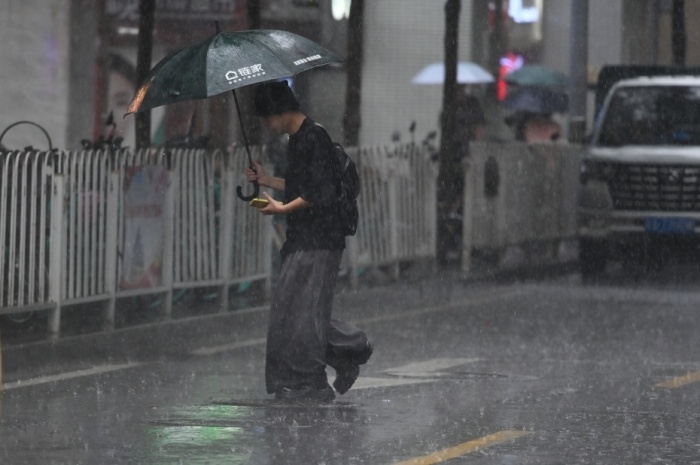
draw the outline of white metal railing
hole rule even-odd
[[[104,319],[105,327],[113,327],[116,299],[141,294],[164,295],[162,313],[171,313],[173,290],[211,286],[217,289],[220,308],[225,309],[229,286],[259,279],[269,281],[271,273],[273,234],[271,217],[265,217],[236,197],[235,187],[242,184],[247,191],[244,173],[248,158],[241,147],[229,150],[210,152],[192,149],[123,151],[112,154],[92,151],[51,153],[21,152],[0,154],[0,258],[0,314],[46,309],[50,311],[49,324],[51,331],[59,332],[62,307],[88,302],[104,302],[103,311],[95,316]],[[345,264],[354,279],[359,268],[396,264],[402,261],[433,257],[435,246],[435,182],[437,168],[417,146],[401,146],[349,149],[349,153],[356,161],[362,177],[362,190],[359,198],[361,219],[358,234],[349,239]],[[169,184],[165,197],[162,280],[157,287],[124,290],[120,288],[125,242],[125,173],[129,166],[157,165],[168,167]],[[253,158],[265,160],[265,152],[261,147],[253,147]]]
[[[65,306],[92,301],[106,301],[106,326],[113,324],[116,298],[142,293],[166,293],[164,313],[169,313],[173,288],[204,286],[218,286],[222,305],[227,297],[228,286],[237,282],[269,278],[271,265],[269,242],[270,219],[255,214],[247,204],[235,199],[234,183],[243,183],[245,159],[237,148],[227,153],[178,149],[171,151],[158,150],[124,151],[113,154],[89,151],[51,154],[33,152],[0,154],[0,253],[3,258],[0,269],[0,315],[42,309],[51,309],[50,325],[53,332],[60,328],[60,309]],[[163,286],[126,291],[119,288],[124,249],[123,188],[125,167],[150,164],[169,165],[171,169],[165,214],[166,230],[163,275]],[[236,251],[244,253],[244,260],[231,250],[239,240],[247,243]],[[254,156],[261,158],[261,150],[257,148]]]
[[[437,165],[429,160],[427,153],[417,145],[411,144],[383,147],[356,148],[347,151],[357,164],[361,181],[361,193],[358,199],[360,216],[360,222],[357,235],[349,240],[348,265],[352,268],[397,264],[401,262],[434,257],[436,236],[435,232],[436,216],[435,212]]]
[[[39,308],[48,301],[49,287],[47,272],[48,256],[47,232],[50,226],[48,212],[51,199],[51,156],[45,153],[27,152],[16,152],[0,158],[0,309],[9,307],[20,308]]]
[[[64,223],[65,253],[62,259],[66,271],[62,297],[69,301],[92,296],[99,296],[106,293],[105,268],[106,222],[107,217],[106,202],[108,191],[109,159],[106,154],[84,151],[73,154],[63,154],[60,158],[60,173],[66,181],[65,192],[67,211]]]

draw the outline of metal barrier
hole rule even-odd
[[[16,314],[27,311],[49,310],[49,330],[59,332],[61,307],[89,302],[103,302],[99,315],[107,329],[114,326],[116,299],[147,294],[162,296],[161,311],[166,319],[171,316],[174,291],[200,287],[215,288],[221,312],[228,308],[229,288],[242,282],[263,281],[269,289],[274,245],[282,243],[270,220],[236,198],[235,186],[245,184],[246,156],[239,147],[224,153],[188,149],[66,153],[13,152],[0,155],[0,314]],[[493,251],[500,261],[510,247],[542,250],[554,257],[563,242],[576,238],[575,202],[582,147],[563,144],[474,143],[467,163],[463,213],[463,271],[471,272],[473,251]],[[362,182],[359,200],[360,223],[357,235],[350,238],[342,266],[356,288],[358,274],[365,268],[390,266],[398,277],[399,263],[434,258],[436,235],[436,181],[438,168],[422,147],[410,144],[385,147],[352,148],[347,151],[357,163]],[[125,235],[125,184],[128,167],[147,165],[167,167],[168,182],[164,200],[162,277],[155,286],[125,289],[120,284],[124,273]],[[265,150],[255,146],[253,157],[265,160]]]
[[[470,149],[470,158],[466,164],[465,176],[463,244],[462,270],[468,273],[472,270],[472,251],[490,251],[500,261],[509,247],[518,246],[524,250],[525,260],[557,260],[562,243],[576,239],[576,200],[580,162],[583,151],[582,146],[569,144],[473,143]]]
[[[405,261],[411,261],[434,257],[436,236],[436,192],[437,164],[430,161],[425,149],[413,144],[388,147],[374,147],[349,150],[349,154],[357,163],[361,181],[361,193],[358,199],[360,219],[357,235],[348,239],[348,263],[354,277],[358,268],[393,264],[394,274],[398,275],[398,263]]]
[[[245,157],[237,148],[227,153],[178,149],[170,151],[161,150],[121,151],[113,154],[93,151],[52,153],[25,152],[3,153],[0,157],[0,255],[4,258],[0,267],[0,314],[10,314],[36,310],[50,310],[49,327],[52,332],[59,332],[61,307],[90,302],[105,302],[101,315],[107,328],[113,327],[116,299],[143,294],[164,294],[162,311],[167,317],[172,311],[172,294],[174,289],[204,286],[217,288],[220,306],[225,309],[229,286],[239,282],[269,279],[271,267],[270,252],[270,219],[255,213],[245,202],[235,201],[234,184],[244,182]],[[169,182],[162,214],[164,223],[162,280],[158,286],[124,290],[120,285],[125,250],[124,189],[125,176],[129,168],[143,165],[169,166]],[[260,159],[264,153],[257,147],[255,156]]]
[[[16,152],[0,158],[0,309],[15,308],[40,309],[49,307],[49,290],[48,269],[49,259],[48,232],[51,226],[49,214],[51,201],[52,157],[48,153],[26,152]]]
[[[269,289],[272,264],[273,227],[270,219],[236,198],[235,186],[245,183],[246,156],[240,147],[227,152],[184,149],[127,151],[112,153],[86,151],[53,153],[19,152],[0,154],[0,265],[0,314],[15,314],[31,310],[49,310],[49,331],[59,333],[62,307],[96,301],[96,315],[107,329],[115,327],[116,299],[141,295],[163,296],[160,312],[167,318],[171,316],[174,290],[201,287],[216,288],[219,309],[226,311],[229,287],[243,282],[263,280]],[[402,146],[350,149],[349,153],[357,162],[362,178],[362,190],[359,198],[361,221],[358,234],[349,239],[344,265],[348,269],[354,286],[359,268],[392,265],[398,270],[399,262],[433,257],[435,247],[435,183],[437,168],[419,146]],[[122,286],[126,247],[125,190],[129,169],[138,166],[167,166],[167,188],[164,194],[162,272],[158,283],[147,287],[126,288]],[[265,160],[265,151],[255,146],[252,157]]]

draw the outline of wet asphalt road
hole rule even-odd
[[[455,278],[399,284],[338,296],[335,315],[364,327],[375,342],[375,353],[352,390],[329,405],[308,405],[274,401],[264,393],[264,309],[259,309],[259,322],[227,341],[214,335],[197,349],[172,352],[163,357],[114,360],[77,369],[69,363],[44,370],[43,377],[17,372],[5,377],[0,416],[0,464],[394,464],[398,463],[545,464],[700,463],[700,270],[686,265],[650,275],[613,268],[600,283],[583,286],[575,273],[534,281],[465,283]]]

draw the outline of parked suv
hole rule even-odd
[[[581,186],[578,203],[578,224],[580,269],[585,280],[603,272],[607,260],[621,258],[632,260],[645,259],[654,264],[661,263],[666,253],[675,250],[689,251],[695,249],[700,241],[700,76],[651,76],[620,80],[615,83],[607,94],[597,117],[590,146],[581,165]]]

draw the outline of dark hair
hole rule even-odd
[[[125,77],[128,81],[137,86],[137,77],[136,70],[133,64],[131,63],[125,58],[122,55],[114,53],[110,53],[107,58],[107,66],[110,71],[113,71],[118,73]]]
[[[259,84],[255,90],[255,114],[258,116],[264,116],[277,115],[289,111],[298,111],[300,106],[293,92],[286,81]]]

